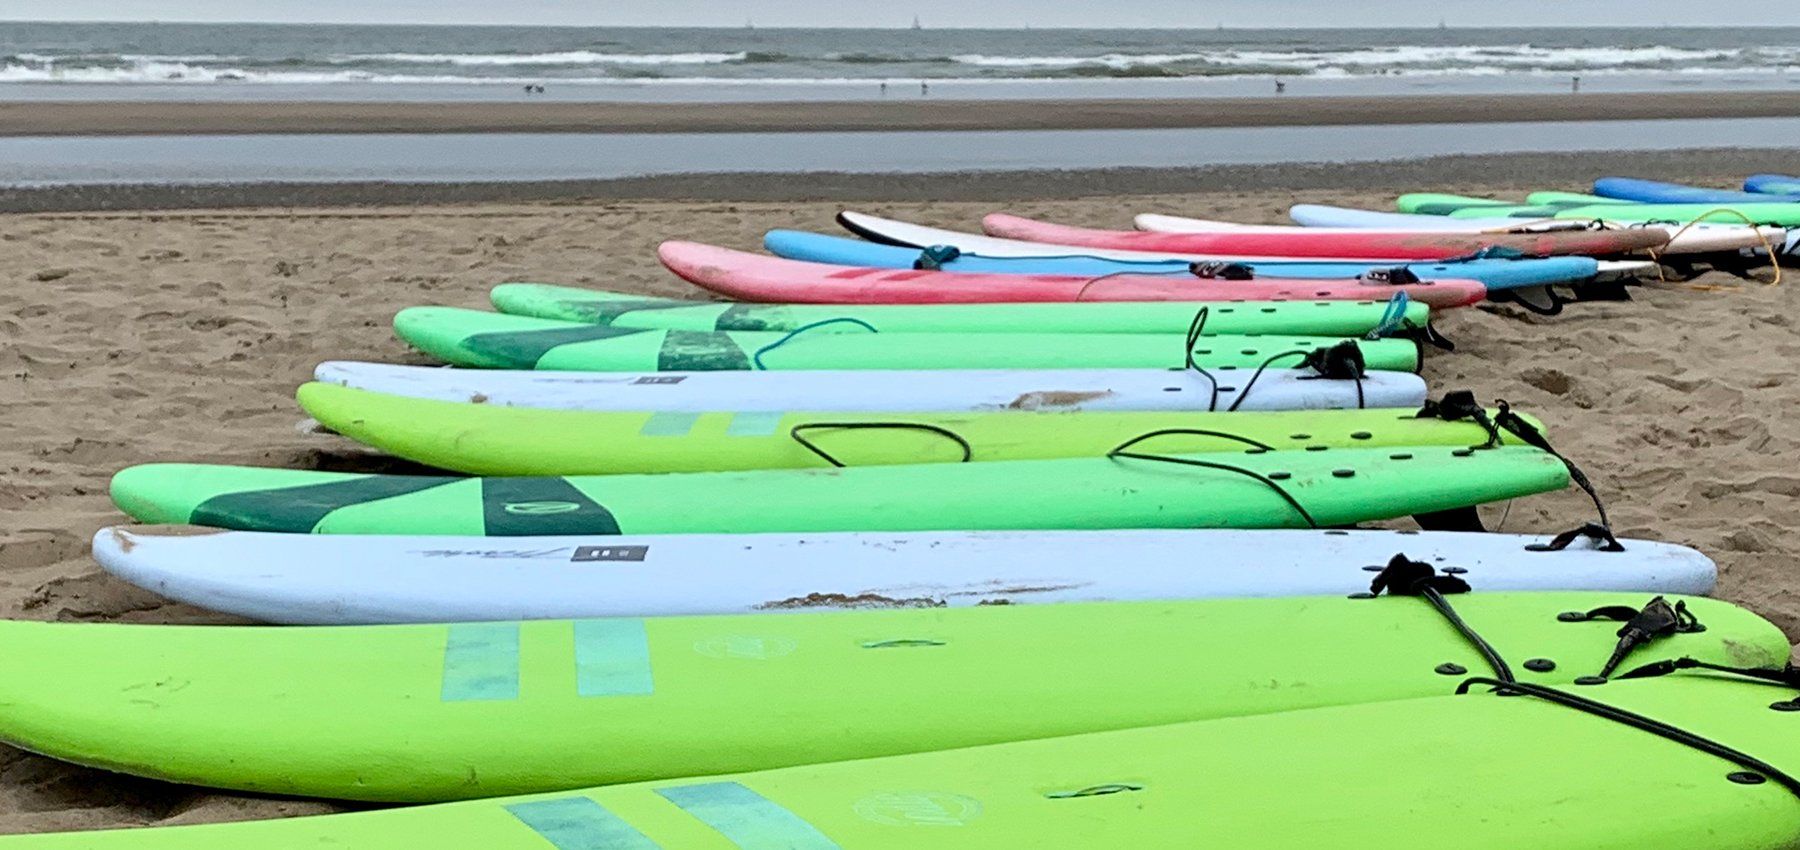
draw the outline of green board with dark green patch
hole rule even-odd
[[[1482,450],[1429,447],[1234,452],[1143,458],[1096,458],[882,466],[859,468],[496,479],[411,478],[262,468],[166,464],[131,467],[114,476],[111,494],[121,509],[142,521],[305,533],[499,535],[1110,528],[1283,528],[1342,525],[1454,509],[1562,488],[1568,480],[1565,465],[1548,454],[1521,445]]]
[[[863,321],[849,318],[829,326],[790,332],[626,328],[439,307],[415,307],[401,311],[394,319],[396,333],[409,344],[446,362],[466,367],[611,372],[752,370],[785,370],[1182,368],[1188,359],[1185,322],[1180,330],[1155,333],[910,333],[870,332]],[[1344,342],[1346,336],[1224,335],[1202,336],[1192,347],[1193,362],[1202,367],[1296,366],[1309,352]],[[1410,339],[1357,340],[1369,369],[1417,372],[1420,361],[1419,345]],[[732,309],[715,304],[714,313]]]
[[[627,328],[708,331],[792,331],[822,322],[849,319],[889,333],[1071,333],[1100,334],[1184,333],[1204,310],[1203,331],[1210,335],[1278,334],[1328,336],[1359,336],[1383,326],[1424,327],[1430,320],[1429,306],[1416,302],[1401,307],[1385,301],[1176,302],[1015,303],[919,305],[876,304],[865,305],[774,304],[658,299],[605,291],[531,283],[509,283],[496,286],[489,295],[495,308],[505,314]],[[822,332],[867,332],[860,324],[842,323],[817,329]]]

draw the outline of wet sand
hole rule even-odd
[[[1221,98],[1045,100],[936,100],[914,96],[884,101],[767,102],[748,103],[488,102],[343,102],[19,101],[0,103],[0,136],[173,134],[575,132],[580,133],[666,133],[966,130],[1130,129],[1785,117],[1800,116],[1800,91],[1682,92],[1624,93]]]
[[[1210,183],[1194,175],[986,175],[975,181],[843,179],[731,182],[728,177],[636,184],[648,197],[475,200],[447,191],[351,195],[390,206],[9,214],[0,220],[0,571],[0,615],[32,619],[204,623],[228,621],[109,579],[86,554],[88,537],[100,526],[123,521],[105,496],[108,476],[138,462],[189,461],[351,469],[382,469],[386,462],[338,437],[300,432],[291,392],[323,358],[427,363],[392,337],[387,319],[415,303],[483,307],[488,286],[506,280],[536,280],[670,296],[700,295],[658,266],[651,251],[662,238],[694,239],[754,250],[764,230],[779,227],[835,232],[831,216],[843,206],[965,229],[996,208],[1078,224],[1123,228],[1138,210],[1276,223],[1291,202],[1386,206],[1399,191],[1427,187],[1460,193],[1510,195],[1611,171],[1667,174],[1723,186],[1749,169],[1740,153],[1563,161],[1553,157],[1443,160],[1362,167],[1288,166],[1212,172]],[[1693,285],[1650,282],[1629,302],[1574,305],[1563,317],[1542,318],[1501,306],[1456,311],[1439,322],[1459,350],[1431,356],[1425,371],[1435,393],[1465,387],[1543,416],[1557,445],[1586,468],[1607,499],[1620,533],[1696,545],[1720,562],[1719,596],[1748,605],[1800,637],[1800,434],[1791,413],[1800,408],[1798,284],[1743,283],[1715,272]],[[217,792],[118,776],[0,748],[0,832],[18,832],[275,817],[335,810],[332,804]],[[1488,509],[1489,522],[1504,531],[1557,532],[1591,516],[1582,496],[1573,490]],[[181,205],[192,197],[164,187],[160,196],[120,194],[117,204]],[[306,199],[330,200],[331,187],[313,187]],[[86,202],[104,206],[105,190],[89,188]]]

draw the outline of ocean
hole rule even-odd
[[[1270,93],[1272,79],[1320,92],[1362,93],[1434,86],[1457,90],[1515,90],[1568,85],[1574,75],[1599,88],[1791,86],[1800,83],[1800,28],[1147,30],[734,29],[0,22],[0,97],[80,97],[84,87],[151,97],[274,96],[421,97],[544,85],[546,95],[577,98],[692,99],[697,93],[741,99],[732,88],[786,97],[872,96],[930,91],[998,96],[1136,95]]]

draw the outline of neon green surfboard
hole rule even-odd
[[[1172,455],[1165,458],[1093,458],[647,475],[487,478],[376,475],[224,466],[157,464],[127,468],[112,478],[113,501],[139,521],[252,530],[348,534],[523,535],[719,532],[1161,528],[1271,528],[1326,527],[1455,509],[1562,488],[1569,481],[1566,466],[1548,453],[1519,445],[1483,450],[1425,447]]]
[[[1478,651],[1423,599],[1324,597],[1008,606],[732,616],[303,628],[0,622],[0,740],[37,752],[133,774],[259,792],[375,800],[432,801],[770,768],[1180,722],[1447,693],[1466,672],[1488,670]],[[1454,610],[1528,681],[1561,685],[1600,671],[1617,645],[1618,621],[1563,622],[1559,614],[1649,603],[1643,593],[1484,593],[1452,595]],[[1731,665],[1785,661],[1787,641],[1773,625],[1725,602],[1680,599],[1706,630],[1661,638],[1627,653],[1628,666],[1685,655]],[[1075,781],[1074,787],[1132,779],[1127,774]],[[1262,741],[1272,757],[1285,758],[1285,740]]]
[[[444,469],[473,474],[515,476],[680,472],[829,467],[832,459],[846,466],[947,462],[979,462],[1100,456],[1138,436],[1177,431],[1143,441],[1138,448],[1165,454],[1232,451],[1253,448],[1302,451],[1318,447],[1473,446],[1486,443],[1489,435],[1476,423],[1417,417],[1415,410],[1386,409],[1284,412],[1105,412],[829,413],[630,413],[553,410],[414,399],[312,382],[299,388],[298,402],[311,416],[334,431],[394,455]]]
[[[1179,368],[1186,364],[1187,347],[1184,332],[1112,334],[1066,333],[934,333],[836,332],[824,327],[803,332],[654,330],[542,319],[452,308],[418,307],[401,310],[393,320],[398,337],[422,351],[450,364],[467,367],[611,372],[827,369],[976,369]],[[1344,336],[1224,335],[1201,338],[1193,347],[1194,361],[1203,367],[1297,366],[1306,353],[1344,341]],[[1420,347],[1410,339],[1357,340],[1369,369],[1418,371]]]
[[[1204,330],[1210,334],[1286,334],[1357,337],[1379,327],[1384,321],[1403,322],[1406,327],[1424,327],[1430,320],[1430,308],[1422,303],[1410,303],[1400,315],[1392,315],[1389,303],[1380,301],[1015,303],[923,305],[837,305],[716,302],[655,298],[597,290],[532,283],[506,283],[494,287],[489,296],[496,310],[512,315],[631,328],[701,331],[792,331],[827,320],[851,318],[891,333],[1185,333],[1201,309],[1206,311]],[[853,323],[838,323],[817,328],[823,332],[868,332]]]

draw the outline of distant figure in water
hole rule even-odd
[[[925,81],[921,81],[921,95],[925,96],[929,94],[929,90],[928,85]]]
[[[526,94],[541,94],[545,92],[544,86],[536,84],[527,84],[523,87]]]
[[[1572,77],[1572,92],[1577,93],[1580,91],[1581,79],[1578,75],[1577,76]]]
[[[880,94],[885,97],[888,92],[888,84],[884,81],[880,83]]]
[[[1286,85],[1285,81],[1277,80],[1274,82],[1276,94],[1284,94],[1286,90]]]

